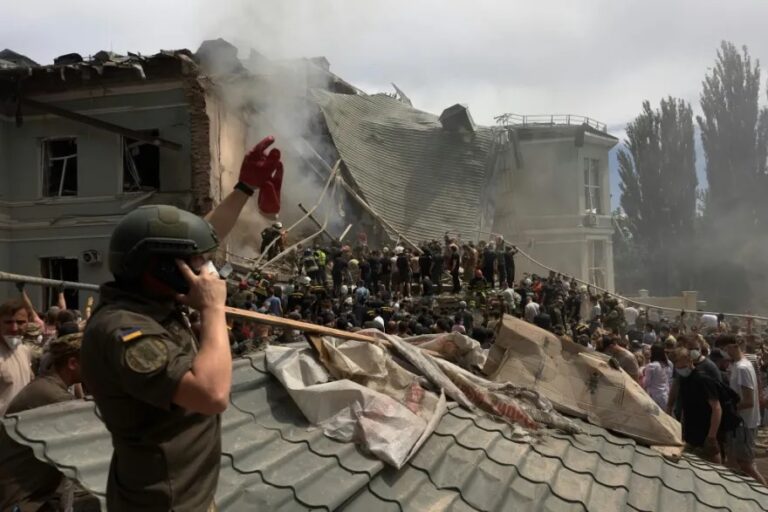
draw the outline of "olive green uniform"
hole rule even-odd
[[[172,398],[183,375],[190,370],[197,351],[197,343],[184,314],[172,303],[161,303],[121,290],[111,283],[101,287],[101,301],[89,322],[82,341],[81,361],[84,384],[94,397],[102,418],[111,434],[114,448],[107,487],[107,505],[110,512],[133,510],[168,512],[204,511],[211,507],[217,484],[221,453],[221,434],[220,415],[208,416],[188,411],[174,404]]]

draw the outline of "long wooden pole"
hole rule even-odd
[[[373,337],[356,333],[331,328],[324,326],[260,313],[231,307],[226,307],[225,312],[230,315],[242,318],[246,318],[263,324],[295,330],[299,330],[308,334],[318,334],[324,336],[332,336],[337,338],[369,342],[377,342],[381,341]]]

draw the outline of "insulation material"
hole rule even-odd
[[[343,442],[354,442],[385,462],[399,469],[421,446],[432,433],[446,409],[445,397],[426,390],[421,386],[420,378],[395,364],[382,348],[371,343],[323,337],[324,363],[331,365],[333,374],[345,377],[334,381],[330,374],[315,358],[310,348],[267,347],[266,356],[268,370],[278,378],[309,422],[322,428],[325,435]]]
[[[483,371],[492,381],[509,383],[537,391],[551,402],[557,410],[565,414],[586,418],[591,423],[624,434],[646,445],[682,445],[680,423],[660,409],[638,384],[623,370],[612,368],[606,355],[588,351],[576,343],[561,340],[549,332],[514,317],[505,314]]]
[[[486,361],[488,351],[483,349],[479,342],[465,335],[455,332],[441,334],[431,334],[405,338],[404,341],[423,349],[441,354],[446,359],[457,364],[463,368],[482,370]]]

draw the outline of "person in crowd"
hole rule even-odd
[[[602,351],[616,360],[621,368],[632,378],[639,383],[640,379],[639,368],[637,359],[634,354],[625,348],[620,346],[618,342],[619,338],[617,335],[607,335],[602,337]]]
[[[534,301],[534,296],[526,296],[526,303],[524,311],[524,316],[526,321],[530,323],[534,323],[534,319],[540,314],[540,308],[538,303]]]
[[[489,288],[493,289],[494,287],[495,274],[496,254],[493,243],[489,243],[485,248],[482,254],[482,268],[483,274],[488,284]]]
[[[667,357],[663,344],[655,343],[650,348],[650,361],[646,367],[644,373],[643,386],[647,393],[662,410],[666,412],[669,395],[670,385],[670,370],[671,364]]]
[[[0,305],[0,376],[0,415],[4,414],[11,401],[32,379],[32,351],[28,346],[23,344],[23,337],[30,319],[30,312],[24,300],[20,299],[11,299]]]
[[[72,502],[74,511],[99,510],[99,504],[97,499],[68,480],[56,468],[37,459],[29,447],[17,444],[3,430],[0,434],[0,510],[45,510],[61,510],[65,503]],[[23,388],[9,404],[6,414],[15,414],[31,409],[60,402],[76,399],[67,389],[80,383],[80,350],[82,334],[78,332],[58,338],[49,344],[48,350],[53,362],[53,370],[48,373],[38,376]]]
[[[647,345],[652,345],[657,342],[658,337],[654,329],[654,325],[649,322],[645,324],[645,328],[642,340],[642,344],[643,343]]]
[[[457,294],[461,291],[460,274],[460,257],[459,253],[458,248],[455,244],[450,244],[450,253],[449,266],[450,272],[452,279],[452,293]]]
[[[268,312],[270,314],[274,316],[283,316],[282,300],[277,289],[271,286],[267,289],[268,297],[264,302],[264,306]]]
[[[679,378],[679,395],[681,411],[682,436],[687,449],[705,459],[715,463],[721,463],[722,459],[719,444],[717,438],[720,427],[723,412],[720,401],[720,395],[715,382],[695,366],[687,348],[679,348],[676,353],[675,360],[675,370]]]
[[[724,349],[731,360],[729,382],[730,388],[741,398],[736,406],[743,423],[726,434],[725,442],[728,464],[744,472],[765,486],[767,482],[755,466],[755,444],[757,437],[757,429],[761,423],[761,416],[759,406],[758,382],[754,367],[746,357],[741,344],[734,335],[724,334],[717,339],[717,346]]]

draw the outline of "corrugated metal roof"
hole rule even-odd
[[[578,420],[586,434],[568,435],[546,430],[537,444],[518,441],[509,425],[455,407],[446,413],[435,432],[413,459],[399,471],[361,452],[355,445],[332,440],[310,427],[279,382],[266,372],[263,352],[235,360],[231,404],[222,419],[223,453],[216,502],[221,511],[269,510],[274,511],[318,510],[371,511],[449,510],[453,511],[486,510],[566,511],[571,510],[624,510],[747,511],[768,510],[768,491],[755,482],[693,457],[672,463],[657,452]],[[111,450],[111,441],[91,402],[75,401],[32,410],[2,419],[11,436],[33,448],[38,457],[53,464],[103,498]]]
[[[466,239],[476,239],[482,216],[481,200],[486,183],[494,136],[491,128],[479,127],[473,133],[444,130],[437,116],[416,109],[388,95],[347,95],[316,91],[315,97],[323,112],[334,143],[352,178],[374,211],[415,242],[442,238],[446,231],[458,232]]]

